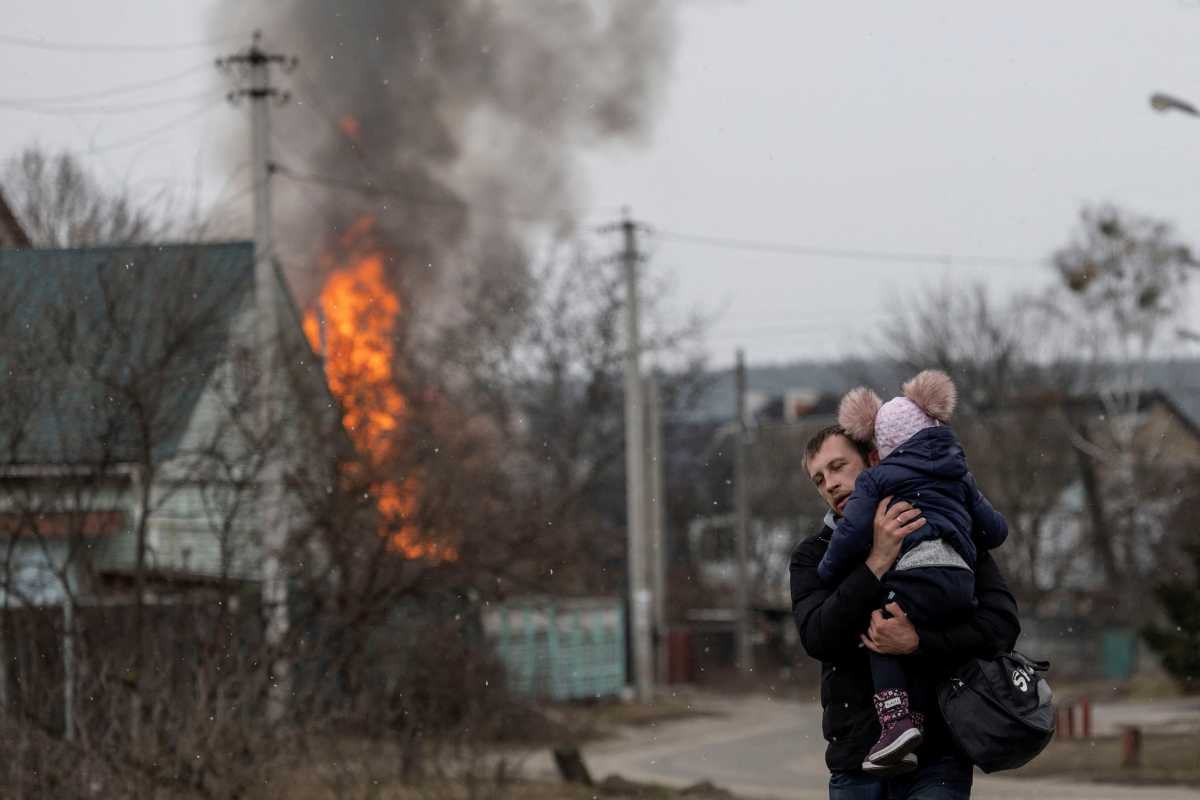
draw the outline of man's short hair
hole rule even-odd
[[[838,424],[833,424],[820,429],[809,439],[806,445],[803,460],[803,466],[806,471],[809,460],[818,453],[826,441],[834,436],[841,436],[847,439],[857,452],[862,456],[864,463],[868,463],[871,446],[867,443],[858,442],[854,439]]]

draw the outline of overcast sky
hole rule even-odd
[[[651,141],[581,155],[588,175],[584,205],[602,211],[629,204],[636,217],[662,233],[650,239],[652,269],[671,278],[676,309],[698,306],[722,313],[710,336],[715,363],[729,363],[735,346],[745,347],[752,362],[846,355],[867,347],[845,321],[854,315],[863,331],[897,308],[907,293],[947,280],[984,280],[1000,294],[1035,287],[1049,278],[1045,256],[1068,239],[1081,204],[1106,201],[1172,221],[1193,243],[1200,242],[1200,119],[1152,113],[1146,99],[1156,89],[1200,101],[1200,5],[1182,0],[1062,0],[981,5],[948,1],[831,3],[788,0],[681,0],[676,61]],[[6,77],[0,105],[0,155],[32,142],[83,150],[102,176],[148,190],[166,186],[210,199],[242,188],[216,149],[223,137],[245,123],[245,112],[220,103],[210,46],[141,52],[29,49],[0,38]],[[45,0],[37,4],[0,0],[7,37],[34,37],[55,43],[178,44],[210,40],[211,0],[164,2]],[[745,250],[681,241],[670,234],[791,244],[815,248],[1014,259],[1020,265],[915,264]],[[90,94],[159,77],[172,79],[142,94],[79,101],[119,110],[84,115],[31,113],[12,100]]]

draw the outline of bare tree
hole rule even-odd
[[[51,154],[32,146],[10,160],[3,175],[3,184],[12,209],[35,247],[74,247],[92,245],[124,245],[161,240],[171,230],[170,217],[160,209],[171,199],[165,194],[146,202],[138,201],[123,186],[106,186],[69,152]]]
[[[1035,606],[1062,589],[1072,571],[1078,576],[1084,559],[1100,572],[1112,598],[1103,612],[1119,618],[1133,613],[1139,585],[1169,547],[1158,547],[1169,528],[1162,522],[1178,483],[1164,454],[1167,445],[1147,413],[1154,399],[1146,375],[1148,363],[1171,342],[1185,284],[1195,266],[1193,257],[1164,224],[1108,208],[1084,209],[1079,235],[1053,257],[1054,268],[1063,286],[998,305],[982,288],[945,287],[917,297],[881,338],[893,358],[907,371],[939,366],[958,382],[961,402],[958,425],[982,487],[1009,519],[1014,534],[998,554],[1026,600]],[[1073,517],[1070,487],[1080,488],[1083,516]]]
[[[1177,333],[1176,323],[1186,297],[1185,288],[1198,264],[1189,247],[1179,240],[1169,224],[1106,206],[1084,209],[1075,240],[1054,254],[1054,265],[1062,281],[1062,289],[1051,293],[1047,302],[1060,314],[1065,328],[1071,335],[1072,354],[1081,367],[1078,392],[1095,399],[1091,415],[1077,405],[1068,416],[1086,504],[1090,542],[1108,582],[1119,589],[1139,587],[1155,565],[1141,550],[1148,544],[1152,552],[1169,552],[1158,535],[1166,526],[1146,520],[1154,499],[1170,492],[1169,476],[1155,452],[1163,446],[1145,435],[1145,409],[1148,390],[1147,369],[1152,359],[1166,354]]]
[[[491,444],[504,519],[499,531],[494,523],[480,552],[491,570],[504,567],[503,579],[526,591],[612,592],[622,579],[624,515],[624,442],[621,315],[625,304],[620,272],[583,252],[567,247],[555,252],[525,283],[478,281],[464,301],[462,322],[443,335],[441,348],[433,351],[448,394],[467,416],[479,420]],[[643,347],[650,361],[669,367],[662,389],[668,420],[693,404],[703,378],[698,346],[703,320],[672,323],[654,309],[664,294],[652,285],[646,315],[651,321]]]
[[[1059,552],[1052,523],[1063,492],[1074,476],[1074,458],[1062,423],[1061,411],[1071,378],[1066,367],[1045,359],[1048,310],[1035,298],[1020,297],[1003,304],[993,300],[982,286],[945,286],[922,294],[904,305],[908,312],[887,325],[880,337],[882,347],[905,375],[931,367],[949,372],[958,386],[960,402],[955,424],[982,489],[1008,518],[1013,535],[996,554],[1027,607],[1034,607],[1058,586],[1071,554]]]

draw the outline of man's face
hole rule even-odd
[[[859,474],[866,466],[861,454],[845,436],[833,435],[826,439],[817,453],[807,461],[807,470],[821,496],[836,514],[841,515]]]

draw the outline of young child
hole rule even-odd
[[[879,502],[886,497],[907,501],[922,512],[927,524],[903,539],[900,557],[883,579],[885,603],[896,601],[915,626],[942,627],[969,612],[974,602],[974,568],[978,545],[990,550],[1001,545],[1007,537],[1007,523],[978,490],[957,437],[947,425],[956,403],[956,390],[948,375],[939,371],[923,371],[903,386],[903,395],[883,404],[875,393],[862,386],[845,395],[839,407],[839,423],[854,440],[874,443],[877,453],[871,453],[871,466],[860,474],[818,569],[823,581],[836,585],[848,570],[865,559],[872,545],[874,516]],[[875,705],[882,732],[862,766],[866,772],[890,772],[921,744],[921,716],[912,712],[908,682],[899,657],[870,653]]]

